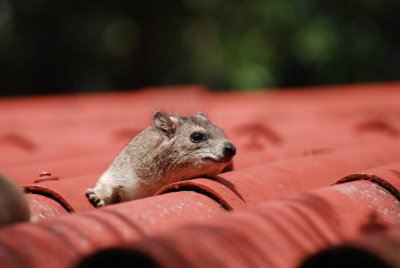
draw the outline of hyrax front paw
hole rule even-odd
[[[86,190],[86,196],[91,203],[96,207],[101,207],[105,205],[105,201],[98,196],[95,192],[94,189],[90,188]]]

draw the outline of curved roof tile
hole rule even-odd
[[[26,189],[33,214],[38,222],[16,224],[0,228],[0,267],[70,267],[81,261],[83,257],[106,248],[123,246],[130,257],[140,257],[142,261],[153,261],[167,267],[171,265],[228,265],[284,267],[293,267],[310,254],[328,246],[342,243],[371,227],[371,218],[377,218],[382,226],[389,227],[399,223],[399,165],[400,155],[400,83],[395,83],[307,88],[288,91],[253,92],[242,93],[212,92],[201,86],[150,88],[132,92],[5,98],[0,99],[0,145],[0,172]],[[160,190],[158,196],[94,209],[84,196],[86,188],[91,187],[126,143],[135,135],[150,124],[152,112],[161,108],[170,113],[186,114],[205,111],[215,124],[222,127],[237,148],[234,171],[221,174],[215,178],[201,178],[169,185]]]

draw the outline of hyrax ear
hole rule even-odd
[[[202,112],[198,112],[197,114],[197,118],[198,117],[206,121],[208,121],[209,120],[207,116],[203,113]]]
[[[170,118],[164,111],[159,110],[155,112],[153,116],[153,124],[155,128],[163,134],[169,137],[170,137],[174,134],[175,130],[174,125],[171,119]]]

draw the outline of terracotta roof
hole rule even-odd
[[[400,267],[400,261],[399,251],[400,231],[399,226],[391,227],[385,227],[378,224],[378,228],[372,230],[361,234],[355,238],[346,240],[343,242],[331,246],[314,254],[312,254],[302,262],[300,267],[304,268],[319,267],[350,267],[350,265],[353,267]]]
[[[104,250],[89,258],[81,267],[90,267],[115,260],[116,256],[126,263],[137,263],[150,264],[155,263],[163,267],[296,267],[304,257],[326,247],[357,236],[369,223],[371,215],[375,215],[384,225],[396,225],[400,223],[398,199],[376,184],[369,181],[360,180],[317,189],[281,199],[263,202],[253,206],[228,215],[217,217],[203,224],[190,225],[171,232],[143,239],[133,243],[116,247],[111,250]],[[387,167],[387,168],[400,170],[400,165]],[[393,179],[389,175],[388,180]]]
[[[400,218],[400,165],[400,147],[400,83],[349,85],[279,91],[232,93],[216,93],[199,86],[151,88],[122,93],[106,93],[7,98],[0,99],[0,144],[2,151],[0,158],[0,173],[12,179],[26,190],[33,213],[40,222],[16,224],[0,228],[0,267],[71,267],[81,262],[83,258],[100,250],[106,249],[83,262],[82,266],[90,262],[106,262],[108,257],[134,258],[139,262],[157,264],[167,267],[209,266],[250,267],[264,266],[275,267],[294,267],[325,248],[358,239],[373,218],[386,228],[399,224]],[[153,197],[108,206],[101,209],[94,209],[85,196],[86,189],[93,186],[97,179],[127,142],[136,134],[150,124],[153,111],[161,108],[169,113],[190,114],[200,111],[207,113],[213,122],[224,129],[237,148],[234,171],[221,174],[214,178],[202,178],[180,182],[166,186]]]

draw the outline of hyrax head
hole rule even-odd
[[[236,152],[236,148],[232,143],[228,141],[223,131],[211,123],[205,114],[200,112],[195,116],[181,116],[177,115],[169,116],[163,111],[156,111],[153,117],[153,125],[159,134],[160,138],[159,146],[167,151],[165,158],[170,162],[170,169],[177,169],[184,173],[186,173],[192,177],[203,175],[213,176],[218,174],[228,166],[232,164],[232,159]]]

